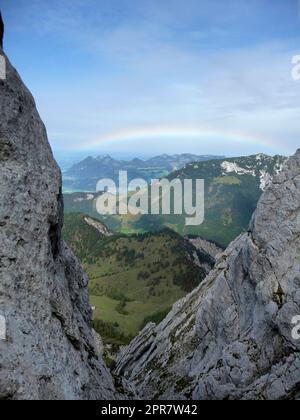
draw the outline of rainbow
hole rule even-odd
[[[256,145],[259,147],[265,147],[287,155],[293,153],[294,151],[286,147],[283,143],[257,136],[250,136],[244,133],[235,133],[224,131],[219,131],[196,127],[172,126],[161,126],[157,127],[145,127],[137,129],[124,130],[116,131],[84,143],[84,145],[78,146],[78,150],[83,149],[93,149],[108,143],[114,143],[126,141],[150,140],[157,141],[165,139],[185,139],[195,139],[208,141],[236,143],[238,145]]]

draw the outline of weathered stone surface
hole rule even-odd
[[[61,232],[63,220],[63,204],[61,190],[61,174],[53,158],[44,126],[37,112],[33,98],[20,79],[17,73],[7,60],[7,79],[0,82],[0,315],[6,324],[6,340],[0,340],[0,399],[106,399],[115,397],[113,381],[102,360],[97,354],[91,327],[91,311],[88,299],[87,286],[88,280],[74,256],[61,240]]]
[[[218,254],[222,253],[224,250],[212,242],[206,241],[199,237],[197,238],[188,238],[187,236],[186,240],[190,242],[194,246],[195,250],[193,257],[194,263],[206,271],[206,275],[214,268]]]
[[[283,170],[266,190],[259,203],[248,232],[234,241],[224,253],[218,256],[215,268],[197,290],[176,304],[165,320],[155,328],[151,327],[151,334],[145,330],[122,353],[118,361],[116,372],[124,374],[124,386],[134,388],[139,398],[156,399],[190,398],[198,399],[297,399],[300,394],[300,342],[292,338],[292,318],[300,313],[300,151],[285,164]],[[138,358],[136,352],[137,344],[140,350]]]
[[[224,251],[223,250],[223,249],[214,243],[203,239],[199,237],[194,237],[196,238],[190,238],[189,240],[195,247],[197,249],[202,252],[206,253],[212,257],[216,259],[217,255]]]
[[[104,352],[104,345],[101,337],[93,328],[93,337],[95,342],[96,348],[98,355],[103,356]]]
[[[115,372],[117,376],[122,375],[126,369],[127,372],[133,370],[135,366],[135,361],[140,359],[148,350],[155,339],[156,336],[155,331],[156,323],[149,323],[141,332],[132,342],[129,347],[124,347],[121,351],[117,361],[117,364],[115,368]]]
[[[113,233],[102,223],[90,217],[86,216],[85,215],[84,220],[88,225],[93,227],[94,228],[102,235],[106,237],[110,237],[113,236]]]

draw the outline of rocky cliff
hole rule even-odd
[[[7,59],[7,78],[0,81],[0,316],[1,320],[0,359],[0,399],[110,399],[115,397],[113,382],[102,360],[98,357],[91,328],[91,310],[89,305],[87,289],[87,278],[73,255],[60,238],[63,221],[63,204],[61,190],[61,175],[50,150],[45,129],[37,112],[34,100]]]
[[[198,289],[175,305],[172,311],[160,325],[151,324],[123,351],[118,360],[115,373],[123,376],[123,385],[129,392],[133,392],[137,398],[156,399],[288,399],[300,398],[300,341],[292,338],[292,319],[300,313],[300,151],[285,164],[283,170],[266,190],[261,199],[248,231],[231,244],[225,252],[217,257],[216,267]]]

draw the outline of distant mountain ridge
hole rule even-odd
[[[183,234],[194,234],[208,240],[216,242],[225,247],[241,233],[246,230],[261,194],[264,192],[274,177],[280,173],[286,160],[284,156],[270,156],[263,154],[258,154],[227,159],[188,163],[181,170],[173,172],[168,176],[169,180],[178,179],[182,180],[187,179],[205,179],[205,219],[203,225],[192,227],[185,227],[185,217],[173,215],[169,216],[160,216],[160,220],[152,216],[142,216],[135,226],[145,230],[152,230],[160,224],[174,227],[177,232]]]
[[[176,179],[205,179],[205,220],[202,225],[188,228],[185,225],[185,216],[175,215],[140,215],[135,217],[107,216],[102,217],[96,212],[95,201],[97,194],[78,193],[65,195],[65,213],[76,212],[81,212],[100,219],[112,229],[124,233],[133,233],[154,232],[167,227],[172,229],[183,236],[189,234],[200,236],[205,239],[215,242],[225,247],[241,233],[247,229],[251,217],[262,193],[267,187],[274,176],[280,172],[286,159],[282,156],[270,156],[262,154],[249,156],[188,163],[180,170],[171,172],[167,177],[171,180]]]
[[[280,155],[272,156],[260,153],[260,154],[230,158],[224,158],[220,163],[220,159],[203,162],[200,165],[196,162],[192,162],[187,164],[181,169],[172,173],[167,177],[171,179],[179,178],[182,179],[186,178],[197,179],[213,179],[217,177],[221,177],[224,179],[229,176],[233,176],[237,177],[244,176],[250,176],[255,178],[257,187],[258,186],[263,192],[271,181],[273,176],[278,174],[282,169],[286,158]]]
[[[118,182],[119,171],[127,171],[129,180],[137,178],[142,178],[148,181],[154,178],[160,178],[168,175],[173,171],[181,169],[188,163],[196,161],[205,161],[215,159],[223,159],[223,156],[184,154],[180,154],[170,155],[164,154],[145,160],[135,158],[128,161],[115,159],[109,155],[101,155],[97,157],[90,156],[74,165],[68,170],[64,172],[63,176],[64,180],[64,189],[68,191],[95,191],[97,182],[101,179],[106,178],[112,179],[116,182]]]

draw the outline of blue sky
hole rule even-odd
[[[110,153],[114,155],[128,155],[144,156],[167,152],[215,153],[233,155],[261,152],[291,154],[300,144],[300,83],[291,79],[292,57],[300,53],[300,6],[298,0],[70,0],[0,0],[0,4],[6,25],[5,50],[35,96],[40,113],[46,124],[50,141],[57,155]]]

